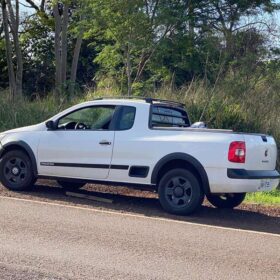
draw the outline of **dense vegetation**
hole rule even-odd
[[[103,95],[128,95],[160,97],[185,102],[193,121],[204,120],[210,127],[229,128],[245,131],[255,131],[273,134],[280,145],[280,68],[279,51],[277,43],[278,25],[272,22],[273,15],[277,15],[279,8],[277,1],[267,0],[130,0],[65,0],[59,1],[1,0],[0,23],[0,130],[34,123],[44,120],[60,110],[77,102]]]

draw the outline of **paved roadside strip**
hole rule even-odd
[[[191,222],[177,221],[164,218],[144,217],[146,216],[97,209],[80,206],[64,205],[52,202],[33,201],[26,199],[0,197],[0,279],[154,279],[278,279],[280,271],[279,264],[280,236],[275,234],[263,233],[240,230],[235,230],[219,227],[195,224]]]
[[[142,215],[139,215],[128,213],[112,211],[105,210],[93,208],[62,204],[50,202],[39,201],[20,198],[6,197],[0,196],[0,202],[2,198],[3,199],[26,202],[45,205],[61,207],[71,208],[79,210],[90,211],[104,214],[113,215],[124,216],[142,219],[146,219],[165,222],[170,223],[176,223],[189,225],[201,227],[211,228],[225,230],[241,232],[252,233],[256,234],[274,236],[280,238],[280,227],[279,230],[279,234],[275,234],[271,233],[255,231],[251,230],[246,230],[242,229],[225,227],[212,225],[203,224],[185,221],[176,220],[168,219],[169,218],[150,217]]]
[[[29,192],[24,192],[18,193],[9,191],[0,185],[0,196],[61,204],[115,212],[169,220],[212,226],[257,232],[276,234],[280,234],[280,207],[271,207],[259,205],[244,204],[234,210],[226,209],[216,209],[210,206],[206,202],[200,211],[190,216],[178,216],[170,215],[163,211],[155,193],[139,191],[126,188],[95,185],[88,185],[77,194],[83,198],[69,196],[65,195],[65,191],[61,188],[57,186],[55,182],[44,180],[37,183],[33,191]],[[113,203],[106,203],[99,201],[86,199],[83,197],[96,197],[100,200],[109,201]]]

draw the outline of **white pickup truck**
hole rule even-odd
[[[122,185],[155,190],[158,192],[161,205],[166,211],[176,214],[190,214],[200,207],[205,195],[214,206],[232,208],[240,204],[244,200],[246,192],[269,191],[277,187],[280,176],[276,169],[277,148],[273,137],[261,134],[237,133],[232,131],[192,127],[187,113],[181,103],[148,98],[146,99],[100,99],[80,104],[63,111],[44,123],[7,131],[0,134],[0,179],[3,185],[12,190],[21,191],[33,186],[37,178],[47,178],[57,180],[61,186],[78,188],[89,182]]]

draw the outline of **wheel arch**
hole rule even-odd
[[[29,157],[31,161],[33,172],[35,177],[36,175],[36,178],[38,174],[37,165],[36,159],[33,151],[29,145],[25,142],[20,140],[21,141],[15,141],[9,142],[3,145],[0,150],[0,158],[1,158],[8,152],[14,150],[20,150],[26,153]]]
[[[161,174],[162,173],[167,170],[170,170],[170,168],[182,167],[187,169],[195,174],[198,178],[200,182],[204,192],[206,195],[210,193],[210,189],[208,177],[206,172],[204,168],[200,162],[192,156],[188,154],[184,153],[173,153],[165,156],[157,162],[152,172],[151,178],[151,182],[152,184],[157,185]]]

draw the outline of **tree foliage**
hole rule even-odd
[[[216,78],[228,72],[235,73],[238,68],[245,76],[259,67],[263,67],[263,62],[271,53],[267,43],[268,37],[259,27],[265,27],[267,31],[271,31],[265,16],[280,9],[275,1],[269,0],[147,0],[84,0],[78,1],[64,0],[42,1],[25,0],[25,7],[20,5],[20,1],[1,0],[2,9],[0,24],[0,87],[7,87],[10,80],[10,90],[13,84],[17,84],[17,89],[12,90],[20,93],[22,88],[25,95],[45,95],[55,89],[58,96],[65,94],[74,94],[75,90],[91,87],[115,86],[118,90],[132,94],[143,94],[165,84],[179,87],[199,77],[208,83],[215,83]],[[260,14],[266,15],[260,18]],[[23,85],[19,84],[22,79]]]

